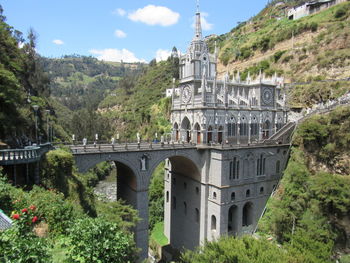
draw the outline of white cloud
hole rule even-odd
[[[204,12],[202,13],[201,14],[201,24],[202,28],[204,31],[208,31],[213,29],[213,24],[209,23],[206,18],[210,15],[209,14]],[[195,28],[196,18],[197,17],[193,17],[192,29],[193,28]]]
[[[143,8],[141,8],[129,14],[128,17],[131,20],[135,22],[140,22],[144,23],[148,25],[154,25],[169,26],[177,23],[179,19],[180,15],[180,14],[173,11],[166,7],[160,6],[148,5]]]
[[[143,59],[139,59],[130,51],[126,49],[119,50],[117,49],[105,49],[101,50],[93,49],[89,51],[92,55],[97,55],[97,59],[107,61],[120,62],[121,60],[124,62],[147,62]]]
[[[113,15],[114,14],[121,16],[125,16],[126,12],[125,10],[121,8],[117,8],[117,9],[113,11]]]
[[[167,60],[168,57],[170,57],[172,52],[168,50],[158,49],[156,52],[156,60],[157,62],[165,60]]]
[[[56,39],[52,41],[54,44],[59,45],[63,45],[64,43],[62,40]]]
[[[126,33],[121,30],[120,31],[119,29],[114,32],[114,33],[116,37],[120,38],[124,38],[128,35]]]

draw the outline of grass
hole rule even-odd
[[[158,222],[153,229],[151,233],[151,239],[155,241],[158,245],[163,246],[167,245],[169,243],[167,238],[164,234],[164,222]]]

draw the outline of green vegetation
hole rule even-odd
[[[211,38],[208,42],[211,52],[214,47],[214,42],[217,42],[220,49],[219,56],[220,61],[224,66],[228,66],[228,70],[232,71],[237,68],[244,72],[257,65],[260,60],[271,60],[269,70],[279,69],[279,73],[282,74],[293,82],[299,82],[303,79],[313,76],[315,67],[327,78],[334,78],[336,74],[342,78],[348,76],[342,69],[350,64],[348,45],[349,47],[348,33],[350,30],[350,25],[346,22],[350,14],[350,2],[342,3],[312,15],[295,20],[289,20],[286,16],[285,11],[296,3],[301,1],[283,1],[283,4],[276,5],[270,4],[257,15],[247,21],[240,24],[230,32],[220,36]],[[336,71],[329,71],[329,68],[340,69]],[[256,71],[250,75],[257,75]],[[274,50],[274,55],[270,55]],[[255,62],[250,62],[251,58]],[[267,71],[268,75],[272,74]]]
[[[256,239],[247,236],[238,239],[226,237],[221,238],[219,241],[207,242],[204,246],[199,248],[195,251],[188,251],[181,255],[181,262],[186,263],[195,263],[218,262],[235,262],[264,263],[274,262],[283,263],[298,263],[307,262],[302,254],[292,250],[279,248],[275,243],[262,239]]]
[[[78,110],[83,108],[92,109],[96,109],[101,100],[109,93],[116,88],[120,79],[126,75],[137,74],[142,71],[144,65],[140,63],[129,64],[127,63],[108,63],[99,61],[95,58],[91,57],[73,55],[71,56],[65,56],[60,59],[55,59],[41,58],[44,69],[52,80],[50,87],[52,96],[71,110]]]
[[[77,173],[73,163],[72,154],[60,149],[48,153],[43,166],[42,179],[43,177],[42,187],[35,186],[28,192],[8,184],[5,178],[0,175],[0,200],[1,208],[9,215],[21,210],[25,207],[35,207],[36,215],[40,223],[36,232],[41,233],[35,235],[31,232],[19,233],[16,228],[0,233],[0,246],[7,255],[11,254],[16,262],[20,262],[28,256],[24,252],[13,255],[13,251],[27,247],[33,255],[33,261],[22,261],[25,262],[50,262],[49,258],[54,257],[54,262],[61,262],[64,257],[69,262],[81,262],[88,257],[89,262],[110,262],[110,257],[118,255],[120,262],[135,261],[136,249],[130,233],[138,220],[136,211],[122,202],[108,202],[94,199],[93,188],[99,180],[109,174],[111,168],[108,163],[101,163],[88,173],[82,175]],[[34,261],[40,253],[43,261]],[[10,239],[18,243],[15,247]],[[104,232],[104,237],[99,233]],[[76,252],[80,250],[82,254]],[[96,243],[91,242],[93,239]]]
[[[154,228],[157,223],[163,222],[164,218],[164,162],[162,162],[155,170],[152,176],[152,177],[149,188],[149,227],[151,231]]]
[[[114,262],[118,263],[133,262],[136,260],[136,251],[132,235],[125,235],[116,224],[106,221],[98,219],[86,218],[80,220],[76,220],[74,225],[69,230],[69,236],[68,243],[69,249],[66,258],[66,263],[85,262],[94,262],[105,263]]]
[[[347,162],[350,142],[349,132],[350,118],[350,107],[340,107],[329,114],[310,118],[300,125],[293,138],[294,145],[290,159],[279,189],[276,195],[268,204],[268,210],[260,224],[260,230],[265,233],[273,234],[283,246],[290,246],[303,253],[309,262],[330,262],[330,257],[335,251],[346,247],[348,230],[348,225],[343,222],[347,220],[350,210],[350,170]]]
[[[152,228],[150,239],[151,237],[151,242],[153,241],[157,243],[157,245],[161,246],[165,246],[165,245],[169,244],[169,242],[167,238],[164,234],[164,224],[163,222],[159,222],[155,224],[153,230]]]
[[[169,99],[164,97],[166,88],[170,88],[172,84],[172,79],[177,75],[178,65],[178,59],[173,58],[169,58],[168,61],[162,61],[158,63],[154,62],[150,67],[146,69],[142,75],[138,77],[126,77],[120,81],[119,86],[112,95],[108,96],[105,100],[101,102],[99,107],[103,112],[103,116],[109,119],[113,126],[116,126],[120,135],[123,139],[127,138],[135,140],[137,131],[143,136],[143,139],[154,139],[154,134],[157,132],[159,136],[170,131],[171,127],[169,121],[171,104]]]

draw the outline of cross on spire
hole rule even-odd
[[[197,0],[197,13],[199,13],[200,5],[200,0]]]

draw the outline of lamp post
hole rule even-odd
[[[50,110],[44,110],[46,111],[46,115],[47,129],[47,142],[50,142],[49,127],[49,120]]]
[[[38,105],[34,105],[32,106],[35,112],[35,134],[36,142],[38,145],[38,121],[37,112],[39,108],[39,106]]]

